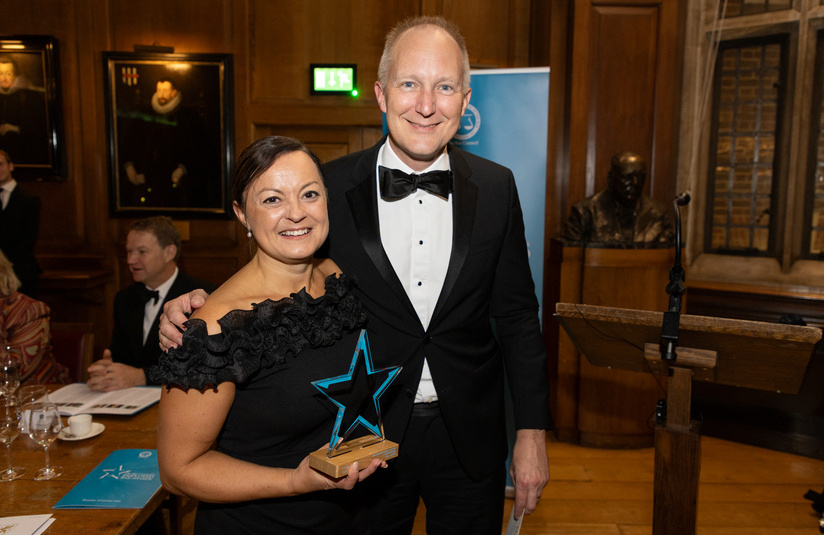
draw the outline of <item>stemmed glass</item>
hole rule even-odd
[[[18,392],[18,398],[21,405],[25,405],[31,403],[39,403],[37,402],[45,403],[49,402],[48,395],[48,388],[44,385],[36,384],[34,385],[26,385],[21,387]]]
[[[20,406],[27,409],[29,405],[36,403],[49,403],[48,392],[46,385],[27,385],[20,387],[17,398]],[[28,427],[29,413],[25,409],[22,413],[21,424],[23,434],[28,434]]]
[[[28,412],[28,434],[38,444],[44,447],[45,453],[45,467],[38,470],[33,480],[47,480],[55,478],[62,474],[62,466],[50,466],[49,459],[49,447],[56,439],[62,428],[62,421],[57,406],[51,403],[35,403],[24,407]]]
[[[17,352],[7,345],[0,358],[0,393],[6,398],[7,402],[14,394],[20,384],[20,371],[21,361],[17,354]]]
[[[0,472],[0,482],[11,481],[20,477],[27,472],[23,467],[13,467],[12,457],[11,444],[20,433],[21,429],[21,414],[20,405],[15,402],[10,395],[6,395],[6,402],[4,405],[4,410],[0,415],[0,442],[6,445],[8,456],[8,468]]]

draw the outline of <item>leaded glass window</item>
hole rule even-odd
[[[723,253],[767,255],[774,254],[776,229],[774,222],[777,176],[776,139],[780,137],[779,126],[783,102],[781,88],[784,75],[784,56],[785,38],[773,37],[724,42],[719,48],[714,86],[713,129],[710,152],[711,169],[710,173],[706,240],[706,248],[712,252]]]

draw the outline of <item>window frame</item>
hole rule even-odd
[[[815,260],[824,261],[824,250],[816,254],[812,253],[812,218],[815,205],[815,179],[818,169],[818,147],[819,139],[824,137],[824,128],[821,123],[824,107],[821,102],[824,97],[824,28],[820,28],[815,31],[816,39],[816,47],[813,71],[813,78],[810,108],[810,122],[808,130],[807,163],[805,178],[805,200],[801,258]]]
[[[803,257],[803,229],[806,222],[804,197],[807,191],[808,143],[815,50],[815,31],[824,28],[824,4],[816,0],[796,0],[792,8],[785,11],[739,17],[717,24],[713,7],[718,3],[707,0],[686,6],[686,24],[679,155],[676,190],[690,192],[694,201],[682,210],[684,256],[688,279],[694,284],[746,287],[824,297],[824,265],[821,260]],[[705,249],[705,221],[710,129],[709,121],[712,98],[705,98],[715,70],[706,60],[713,48],[712,35],[719,35],[723,41],[780,33],[789,33],[786,98],[783,118],[784,140],[776,140],[776,151],[782,151],[778,176],[786,177],[776,195],[778,221],[775,257],[718,254]]]
[[[774,138],[774,155],[772,163],[772,173],[770,199],[770,223],[768,229],[768,242],[765,250],[753,250],[713,247],[714,209],[717,160],[717,149],[719,136],[718,121],[721,105],[721,96],[719,90],[724,70],[720,58],[716,63],[713,75],[712,92],[713,103],[710,118],[709,146],[707,156],[706,193],[704,198],[707,206],[704,216],[704,251],[712,254],[756,257],[777,257],[782,244],[780,236],[783,229],[783,221],[774,216],[781,213],[780,201],[782,185],[786,183],[786,167],[782,165],[785,158],[785,150],[786,146],[784,134],[786,126],[784,121],[787,98],[786,90],[788,83],[789,44],[792,38],[788,32],[783,32],[721,40],[718,50],[718,59],[724,51],[737,48],[741,49],[755,45],[760,46],[778,43],[780,47],[780,60],[778,98],[777,97]]]

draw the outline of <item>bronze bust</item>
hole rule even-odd
[[[671,246],[675,237],[671,210],[665,205],[642,194],[646,176],[646,164],[639,154],[631,152],[620,152],[612,157],[608,178],[608,188],[575,204],[565,224],[562,237],[567,242],[602,244],[608,247],[632,247]]]

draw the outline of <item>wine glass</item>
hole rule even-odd
[[[20,405],[24,406],[28,404],[39,403],[49,403],[48,390],[45,385],[36,384],[34,385],[27,385],[20,387],[17,397]]]
[[[48,390],[46,385],[37,385],[26,385],[19,388],[17,399],[19,406],[26,408],[30,405],[36,403],[49,403]],[[29,412],[25,410],[20,414],[22,415],[21,422],[22,432],[28,435],[28,428]]]
[[[13,467],[12,457],[11,444],[20,433],[21,429],[21,412],[20,405],[13,402],[10,396],[7,396],[3,411],[0,415],[0,442],[6,445],[8,456],[8,468],[0,472],[0,482],[11,481],[20,477],[27,472],[23,467]]]
[[[13,396],[20,384],[20,373],[21,361],[16,351],[7,345],[0,358],[0,394],[9,399]]]
[[[28,434],[38,444],[44,447],[45,453],[45,467],[40,469],[35,475],[34,480],[47,480],[55,478],[62,474],[62,467],[49,465],[49,447],[56,439],[62,428],[62,421],[57,406],[51,403],[34,403],[24,407],[28,412]]]

